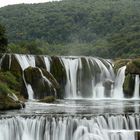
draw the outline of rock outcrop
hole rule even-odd
[[[123,59],[117,60],[114,64],[114,68],[116,71],[121,67],[125,65],[126,65],[125,76],[124,84],[123,85],[123,89],[125,96],[126,97],[131,98],[129,97],[133,97],[134,92],[135,80],[136,75],[139,75],[140,77],[140,58],[135,58],[137,59]]]
[[[58,83],[53,76],[49,72],[44,69],[36,68],[38,67],[32,68],[34,67],[28,67],[28,68],[24,70],[24,75],[26,83],[26,84],[30,84],[34,92],[34,98],[37,99],[41,99],[45,97],[46,96],[57,96],[56,93],[57,89],[59,89],[59,85]]]

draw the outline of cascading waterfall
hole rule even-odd
[[[139,91],[140,85],[139,87],[140,82],[139,75],[136,75],[135,78],[135,84],[134,91],[134,95],[133,99],[139,99]]]
[[[19,54],[15,54],[16,57],[22,69],[23,70],[24,70],[30,66],[33,67],[35,67],[35,57],[32,55],[24,55],[20,54],[19,56]]]
[[[140,140],[140,114],[129,114],[129,111],[139,113],[139,108],[138,104],[135,99],[139,99],[139,84],[140,82],[139,75],[135,75],[135,79],[133,98],[129,98],[134,100],[134,105],[125,103],[121,101],[117,104],[116,104],[119,100],[114,100],[113,102],[110,100],[101,100],[102,99],[125,99],[123,91],[123,86],[125,78],[125,73],[127,77],[126,66],[121,67],[115,75],[112,63],[107,60],[99,58],[89,57],[52,57],[44,56],[24,55],[15,54],[11,55],[10,54],[1,56],[0,65],[1,69],[6,61],[7,67],[4,67],[4,71],[5,69],[11,70],[14,65],[13,60],[17,60],[16,64],[20,70],[23,74],[23,80],[25,84],[28,94],[29,99],[32,100],[35,98],[41,99],[47,96],[56,95],[57,88],[55,87],[59,86],[65,90],[60,90],[61,94],[65,97],[69,99],[100,99],[101,104],[96,103],[99,101],[79,100],[58,100],[52,104],[47,104],[30,102],[26,103],[27,105],[24,111],[28,114],[22,117],[23,114],[15,117],[0,117],[0,140]],[[70,112],[72,114],[80,114],[76,116],[69,116]],[[96,112],[104,113],[99,115],[95,116]],[[16,101],[16,96],[12,95],[11,97]],[[120,114],[116,114],[117,112],[115,109],[119,110]],[[54,115],[55,111],[59,113],[56,116]],[[27,79],[29,74],[31,74],[31,78]],[[114,115],[108,114],[110,110]],[[60,113],[67,113],[65,114],[61,116]],[[73,104],[68,105],[68,101]],[[133,81],[134,75],[131,75]],[[62,105],[61,102],[67,103]],[[107,111],[102,111],[103,108]],[[58,79],[59,84],[56,83]],[[41,90],[36,90],[40,88],[41,86]],[[93,110],[96,109],[95,113]],[[41,93],[40,91],[44,91]],[[34,103],[34,107],[32,103]],[[104,108],[103,106],[107,106]],[[117,106],[116,108],[113,106]],[[83,115],[85,112],[85,116]],[[97,111],[99,109],[101,110]]]
[[[123,98],[123,85],[125,77],[125,74],[126,66],[122,66],[124,67],[121,67],[118,71],[115,81],[114,95],[114,98],[118,98],[119,99]]]
[[[78,97],[77,94],[77,76],[78,62],[78,58],[74,59],[70,59],[62,58],[62,60],[64,64],[66,71],[67,78],[67,82],[65,87],[66,95],[67,93],[66,97],[68,98],[72,98],[72,97],[76,98]]]
[[[107,61],[106,60],[106,64],[109,65],[109,68],[106,67],[104,63],[100,60],[96,58],[92,59],[96,62],[101,71],[100,75],[99,76],[99,80],[98,84],[97,82],[93,82],[94,86],[93,84],[93,98],[106,98],[105,91],[106,93],[105,88],[106,90],[105,83],[106,82],[111,85],[108,86],[110,86],[109,90],[106,91],[111,93],[110,94],[109,96],[111,97],[112,83],[114,80],[114,73],[112,67],[111,67],[109,62]],[[92,80],[94,81],[94,79]]]
[[[48,72],[50,72],[50,58],[47,56],[42,57],[44,58],[45,65]]]
[[[20,55],[22,54],[18,55],[20,54],[15,54],[16,57],[22,69],[22,71],[23,71],[30,66],[33,67],[35,67],[35,57],[32,55]],[[29,100],[33,100],[34,98],[34,92],[31,85],[30,84],[26,82],[24,75],[24,72],[23,74],[23,78],[28,94],[28,98]]]
[[[84,56],[78,57],[71,56],[67,57],[58,57],[56,56],[54,61],[53,62],[53,57],[45,56],[41,56],[35,57],[37,56],[31,55],[15,54],[9,55],[11,54],[7,54],[9,57],[9,62],[8,66],[10,70],[10,67],[13,62],[11,62],[14,55],[21,67],[22,71],[23,71],[30,66],[32,67],[36,67],[36,60],[37,62],[37,66],[45,69],[55,77],[60,83],[62,78],[61,75],[64,76],[65,74],[61,73],[58,77],[57,75],[57,70],[60,71],[59,70],[59,65],[56,64],[57,65],[57,69],[55,71],[52,67],[52,63],[54,67],[54,65],[59,61],[62,65],[63,66],[60,66],[61,71],[66,74],[66,80],[62,81],[61,88],[66,90],[63,92],[64,98],[74,99],[81,98],[100,99],[104,99],[109,98],[120,99],[124,98],[123,87],[123,85],[125,77],[125,72],[126,66],[124,66],[118,70],[118,72],[116,76],[115,76],[113,67],[110,61],[104,59],[91,57],[82,57]],[[27,92],[28,90],[29,99],[33,99],[34,97],[34,92],[31,84],[27,83],[23,73],[23,79],[26,86]],[[136,75],[135,82],[135,86],[133,95],[133,99],[139,98],[139,77],[140,76]],[[6,55],[4,54],[1,58],[0,62],[0,66],[1,64]],[[42,59],[38,60],[39,57]]]
[[[113,115],[109,116],[98,116],[85,118],[77,117],[53,117],[53,118],[41,116],[35,116],[27,118],[20,117],[16,117],[4,119],[4,118],[0,120],[0,136],[1,140],[54,140],[137,140],[138,134],[139,136],[140,126],[140,116],[138,115],[126,115],[128,116],[122,115]]]

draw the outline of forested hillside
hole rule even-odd
[[[140,53],[140,0],[64,0],[59,2],[53,2],[42,4],[29,4],[31,5],[23,4],[17,5],[0,8],[0,23],[6,26],[9,43],[9,51],[21,53],[34,53],[54,55],[85,55],[100,56],[108,58],[125,57],[137,57]]]

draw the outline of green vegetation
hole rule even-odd
[[[54,102],[55,101],[55,97],[53,96],[47,96],[44,98],[39,100],[39,102],[50,103]]]
[[[22,104],[24,105],[20,100],[24,99],[23,98],[20,94],[20,89],[19,87],[21,86],[19,82],[17,81],[15,76],[10,72],[9,71],[5,72],[0,71],[0,110],[15,109],[20,109]]]
[[[17,5],[0,8],[0,23],[6,26],[8,38],[10,43],[8,47],[10,52],[23,53],[41,54],[58,55],[82,55],[99,56],[107,58],[114,58],[118,57],[129,58],[135,57],[140,54],[140,4],[139,0],[63,0],[59,2],[51,2],[43,4],[29,4],[31,5],[23,4]]]
[[[1,24],[0,26],[0,53],[2,53],[6,52],[7,48],[8,41],[6,36],[5,33],[5,29]]]

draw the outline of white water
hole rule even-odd
[[[135,81],[134,94],[133,98],[135,99],[139,99],[139,94],[140,82],[139,75],[136,75],[135,77]]]
[[[65,87],[66,95],[67,98],[76,98],[78,97],[77,92],[77,75],[78,63],[78,59],[72,59],[62,58],[62,60],[64,64],[66,71],[67,78],[67,82]]]
[[[100,59],[91,57],[84,57],[84,60],[85,58],[87,64],[87,68],[91,71],[91,77],[92,89],[88,89],[93,91],[91,97],[94,99],[115,98],[113,99],[123,99],[124,95],[123,90],[123,85],[125,77],[125,72],[126,66],[124,66],[118,70],[118,72],[116,78],[111,63],[106,60],[103,59],[102,62]],[[67,81],[65,87],[65,98],[72,98],[70,99],[77,98],[82,98],[81,93],[81,92],[77,90],[78,89],[77,79],[78,69],[82,70],[84,67],[84,65],[83,65],[80,57],[61,57],[59,58],[61,62],[61,64],[62,62],[66,71],[67,79]],[[21,67],[24,69],[28,67],[28,66],[32,66],[35,67],[35,60],[34,56],[18,55],[16,55],[17,58],[20,63]],[[47,57],[49,56],[44,56],[44,60],[46,67],[47,71],[50,72],[51,58]],[[92,75],[91,64],[94,68],[95,65],[97,65],[101,72],[99,73],[98,74],[96,79],[95,76]],[[134,97],[132,98],[138,98],[138,93],[139,95],[138,88],[138,76],[136,76],[135,85]],[[106,88],[104,83],[109,83],[110,89],[106,89]]]
[[[122,66],[124,67],[121,67],[118,71],[115,81],[114,93],[113,97],[118,99],[122,99],[124,96],[123,89],[123,85],[125,78],[125,74],[126,66]]]
[[[30,66],[33,67],[35,67],[35,57],[32,55],[24,55],[20,54],[19,56],[19,54],[15,54],[16,57],[23,71]],[[26,82],[24,75],[23,73],[23,78],[28,94],[28,98],[29,100],[33,100],[34,98],[34,92],[31,85],[30,84]]]
[[[47,56],[42,57],[44,58],[45,65],[48,72],[50,72],[50,58]]]
[[[58,117],[54,118],[44,117],[39,117],[39,116],[27,118],[17,117],[6,119],[4,119],[0,120],[0,140],[137,140],[136,138],[135,131],[139,131],[140,129],[140,119],[139,115],[129,115],[126,117],[122,115],[118,115],[116,116],[99,116],[87,118],[73,117]]]
[[[33,100],[34,98],[34,92],[31,85],[29,84],[26,85],[26,86],[28,94],[28,98],[29,100]]]
[[[66,85],[63,86],[65,87],[60,87],[65,89],[65,98],[74,99],[85,98],[83,95],[89,94],[88,95],[89,97],[85,96],[87,97],[86,98],[98,99],[104,99],[108,98],[119,99],[125,99],[124,96],[123,89],[123,85],[125,77],[125,72],[126,66],[123,67],[119,69],[117,75],[115,76],[112,64],[107,60],[91,57],[58,57],[62,65],[66,72]],[[15,54],[15,56],[19,63],[23,71],[30,66],[32,67],[36,67],[35,62],[35,57],[36,56],[32,55]],[[135,79],[135,86],[133,95],[133,99],[139,99],[139,76],[137,75]],[[43,56],[43,57],[47,71],[50,72],[51,62],[53,58],[52,58],[48,56]],[[23,79],[27,88],[30,99],[34,98],[33,97],[32,94],[32,85],[28,85],[28,83],[26,83],[26,80],[23,75]],[[84,78],[84,72],[85,74],[85,78],[86,80],[87,71],[90,74],[87,74],[92,76],[87,80],[88,84],[85,83],[87,82],[83,82]],[[11,57],[9,57],[9,68],[11,64]],[[5,55],[4,54],[0,61],[1,62],[2,62]],[[77,72],[81,71],[81,75]],[[83,93],[83,88],[85,89]],[[81,80],[81,76],[82,74],[82,78]],[[88,85],[89,83],[89,87],[88,89]]]
[[[24,55],[20,54],[19,56],[19,54],[15,54],[16,57],[22,69],[23,70],[24,70],[30,66],[33,67],[35,67],[35,57],[32,55]]]

